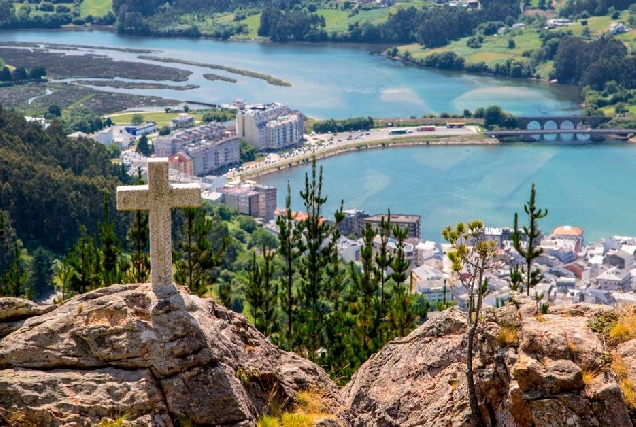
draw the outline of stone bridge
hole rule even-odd
[[[518,129],[530,130],[545,129],[543,130],[590,128],[596,128],[602,123],[610,120],[610,117],[604,116],[595,116],[566,115],[562,116],[523,116],[517,117]]]

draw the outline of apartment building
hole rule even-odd
[[[392,226],[398,225],[402,228],[408,227],[408,237],[415,237],[419,238],[421,234],[421,216],[417,215],[395,214],[391,213],[390,220]],[[364,218],[365,223],[369,222],[376,231],[383,216],[386,218],[386,215],[375,215]]]
[[[274,103],[270,104],[262,104],[247,106],[237,112],[237,135],[251,144],[258,150],[279,150],[291,146],[297,145],[302,141],[304,133],[304,116],[299,111],[295,111],[286,106],[279,103]]]
[[[217,123],[211,123],[193,128],[180,130],[169,135],[157,137],[153,141],[156,157],[170,157],[178,153],[188,154],[192,161],[192,170],[194,175],[206,175],[238,164],[240,160],[240,143],[238,137],[226,129],[224,125]]]

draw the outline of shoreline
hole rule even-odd
[[[460,146],[494,146],[501,145],[500,140],[493,138],[488,138],[478,139],[473,136],[465,139],[452,137],[445,137],[426,139],[419,137],[414,137],[396,138],[372,141],[355,141],[313,150],[291,159],[282,159],[270,164],[264,165],[258,164],[245,171],[228,176],[230,179],[239,181],[254,180],[262,176],[307,164],[314,158],[318,160],[362,150],[371,149],[382,149],[394,147],[439,146],[447,146],[451,145]]]

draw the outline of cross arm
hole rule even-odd
[[[148,185],[137,185],[133,186],[117,186],[116,202],[118,210],[149,210],[148,195],[149,192]]]
[[[170,185],[171,190],[170,205],[172,207],[180,207],[201,206],[201,190],[199,184],[194,183],[192,184],[174,184]]]

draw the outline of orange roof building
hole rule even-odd
[[[568,225],[562,225],[564,226],[559,226],[553,229],[550,238],[556,240],[575,241],[575,251],[578,252],[580,251],[584,243],[584,230],[581,228]]]

